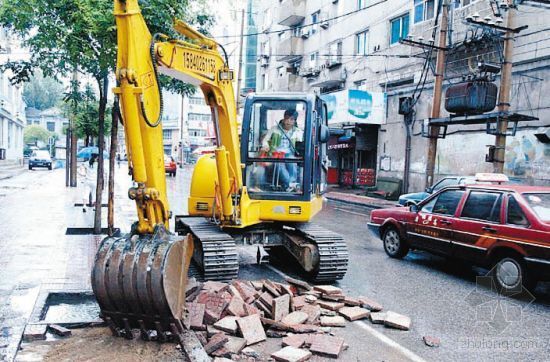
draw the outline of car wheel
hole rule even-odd
[[[28,169],[31,170],[33,169],[31,165],[29,163]]]
[[[383,239],[384,249],[387,255],[393,258],[402,258],[409,252],[409,248],[401,237],[398,231],[395,227],[388,227],[385,231],[383,235]]]
[[[48,170],[52,170],[52,166],[48,166]]]
[[[517,257],[506,256],[498,259],[494,264],[492,270],[492,276],[500,294],[511,295],[522,292],[522,287],[531,290],[536,286],[536,281],[530,274],[523,260]]]

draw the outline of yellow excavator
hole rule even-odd
[[[175,22],[175,29],[183,38],[172,39],[162,34],[151,35],[141,14],[137,0],[114,0],[118,47],[115,95],[120,106],[120,115],[124,128],[129,165],[135,186],[128,191],[129,198],[135,201],[138,219],[128,236],[104,238],[98,250],[92,273],[92,286],[103,316],[114,333],[130,336],[133,328],[140,329],[144,338],[148,338],[150,330],[156,330],[159,339],[165,338],[167,332],[178,334],[184,329],[181,325],[188,269],[191,257],[201,269],[206,280],[231,280],[237,277],[239,265],[236,243],[258,245],[258,260],[267,255],[290,255],[291,262],[299,265],[309,279],[315,282],[332,282],[343,277],[347,271],[348,255],[346,244],[340,235],[309,222],[322,208],[322,195],[326,187],[328,127],[326,104],[313,94],[295,93],[253,94],[246,98],[240,139],[233,85],[233,72],[229,69],[227,56],[222,46],[180,21]],[[174,234],[169,229],[171,214],[167,200],[162,127],[162,96],[158,77],[160,73],[200,87],[207,103],[210,107],[216,135],[215,154],[202,156],[194,167],[188,204],[189,215],[175,217]]]

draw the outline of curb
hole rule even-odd
[[[330,201],[335,201],[341,203],[352,204],[357,206],[361,206],[366,208],[377,209],[381,209],[385,207],[383,206],[366,202],[364,203],[359,201],[355,201],[347,200],[332,196],[326,196],[325,194],[325,198]]]

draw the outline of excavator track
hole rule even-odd
[[[232,236],[226,233],[216,224],[203,217],[178,217],[176,226],[179,234],[190,232],[193,236],[195,250],[194,248],[193,259],[198,265],[203,272],[204,280],[229,281],[237,278],[239,266],[238,261],[238,254],[236,250],[235,241]]]
[[[316,283],[321,282],[332,282],[343,278],[346,273],[349,259],[349,255],[346,243],[340,235],[315,224],[307,223],[309,224],[300,224],[291,226],[310,242],[317,246],[319,255],[319,262],[315,271],[311,274],[312,281]]]

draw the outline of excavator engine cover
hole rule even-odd
[[[178,236],[167,233],[161,225],[153,235],[113,237],[106,237],[99,246],[92,273],[92,288],[100,307],[102,317],[110,327],[113,334],[133,338],[132,329],[140,329],[142,338],[149,339],[155,330],[157,337],[160,341],[167,338],[167,332],[173,335],[181,335],[183,328],[181,321],[183,318],[188,269],[193,250],[193,243],[190,236]]]

